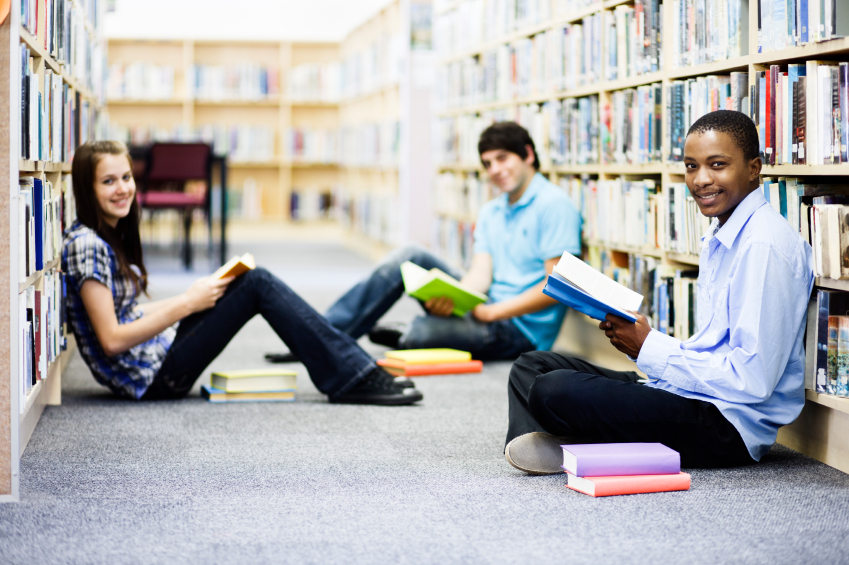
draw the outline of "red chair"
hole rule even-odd
[[[182,212],[184,228],[184,235],[182,257],[185,268],[190,270],[192,262],[191,229],[193,212],[199,208],[204,210],[207,220],[210,236],[210,250],[212,239],[210,188],[212,183],[212,150],[210,145],[201,143],[155,143],[148,149],[145,170],[139,184],[138,197],[141,207],[151,209],[176,209]],[[185,192],[184,188],[187,181],[205,181],[205,187],[202,193],[193,194]]]

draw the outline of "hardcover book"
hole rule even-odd
[[[603,444],[572,444],[562,445],[564,470],[579,477],[584,477],[675,474],[680,472],[680,454],[660,443],[605,443]]]
[[[232,258],[213,273],[212,278],[219,279],[229,277],[237,277],[246,272],[255,268],[256,266],[254,258],[251,253],[246,253],[241,256],[235,256]]]
[[[426,301],[432,298],[444,296],[451,298],[454,303],[453,315],[462,316],[479,304],[484,303],[488,300],[487,296],[463,285],[456,279],[438,268],[427,270],[407,260],[400,266],[402,278],[406,292],[411,296],[422,301]]]
[[[230,392],[207,385],[202,385],[201,390],[201,396],[214,403],[235,402],[282,402],[295,400],[295,390],[289,390],[260,391],[252,392]]]
[[[426,364],[471,362],[471,353],[454,349],[446,348],[434,348],[432,349],[421,349],[399,350],[389,351],[385,353],[387,359],[395,360],[410,364]]]
[[[691,476],[687,473],[679,473],[677,474],[618,476],[580,477],[567,473],[567,487],[573,490],[596,497],[619,495],[647,493],[679,491],[689,490],[691,483]]]
[[[474,360],[462,362],[442,363],[408,363],[394,359],[380,359],[376,363],[394,376],[421,376],[447,374],[478,373],[482,371],[482,362],[478,360]]]
[[[211,376],[211,383],[213,387],[228,392],[245,392],[291,390],[297,388],[296,379],[297,373],[293,371],[283,371],[276,369],[266,369],[262,370],[245,370],[221,372],[213,372]]]
[[[643,296],[616,282],[567,252],[562,257],[547,280],[543,293],[595,319],[604,320],[607,314],[613,314],[635,323],[636,317],[626,311],[638,311],[643,300]]]

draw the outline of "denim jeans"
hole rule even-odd
[[[391,253],[367,278],[356,285],[331,306],[325,316],[334,327],[356,339],[367,333],[405,292],[399,266],[404,262],[410,261],[425,269],[438,268],[458,279],[463,275],[429,252],[416,246],[408,246]],[[462,318],[457,316],[441,317],[426,314],[415,318],[399,343],[399,347],[409,349],[449,347],[471,352],[474,359],[484,360],[505,360],[514,359],[524,352],[534,350],[533,344],[510,319],[487,323],[479,322],[469,313]]]
[[[242,327],[257,314],[261,314],[275,332],[306,367],[313,382],[319,390],[332,398],[345,392],[376,366],[373,359],[359,347],[352,338],[336,329],[283,282],[264,269],[256,268],[235,279],[213,308],[190,315],[180,322],[175,339],[144,399],[180,398],[186,395],[204,370],[219,354]],[[247,361],[248,366],[255,366],[255,362]]]

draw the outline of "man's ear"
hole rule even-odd
[[[532,165],[534,164],[536,157],[534,150],[530,144],[526,144],[525,148],[528,155],[524,160],[527,164]]]
[[[759,156],[754,159],[750,160],[749,167],[749,178],[750,182],[755,182],[759,177],[762,169],[763,163]]]

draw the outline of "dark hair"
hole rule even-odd
[[[104,221],[103,212],[96,198],[94,187],[96,168],[103,155],[125,155],[132,168],[132,164],[127,147],[123,143],[115,141],[96,141],[86,143],[77,148],[72,162],[72,177],[77,216],[81,223],[96,231],[99,236],[110,245],[117,257],[119,273],[132,281],[137,291],[146,292],[147,282],[147,272],[144,265],[139,229],[140,213],[138,201],[134,198],[127,216],[118,220],[117,224],[114,228]],[[132,269],[131,265],[138,267],[138,273]]]
[[[499,122],[491,125],[482,132],[478,144],[479,155],[492,150],[504,150],[515,154],[524,160],[528,157],[527,147],[529,144],[534,154],[534,161],[533,165],[536,170],[540,170],[540,162],[533,140],[525,128],[514,122]]]
[[[696,134],[702,134],[708,131],[715,131],[724,133],[731,137],[743,153],[745,159],[750,160],[758,158],[760,148],[757,128],[752,120],[746,115],[740,112],[729,110],[718,110],[706,114],[697,120],[689,129],[687,135]]]

